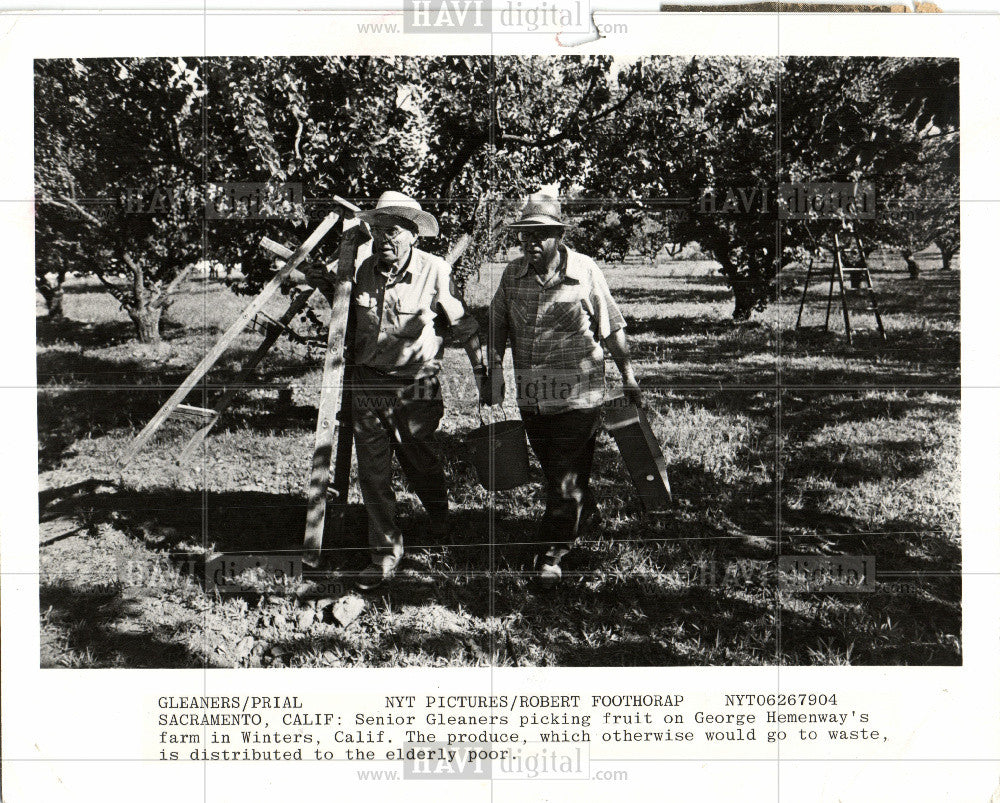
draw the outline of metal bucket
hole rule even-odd
[[[481,484],[489,491],[506,491],[529,482],[527,440],[523,422],[518,419],[504,420],[484,424],[467,435],[471,460]]]

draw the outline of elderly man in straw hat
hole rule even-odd
[[[568,248],[562,241],[566,227],[557,198],[538,193],[529,197],[519,220],[508,227],[517,232],[524,254],[506,266],[490,308],[490,380],[482,396],[486,403],[501,403],[504,395],[502,361],[508,341],[512,346],[518,403],[530,443],[546,476],[547,506],[540,527],[535,563],[543,586],[557,585],[563,575],[559,564],[587,524],[598,515],[589,481],[604,394],[605,350],[611,354],[621,374],[626,395],[633,403],[642,405],[640,389],[631,364],[624,335],[625,322],[602,273],[593,260]]]
[[[371,563],[361,574],[356,585],[363,590],[375,588],[393,576],[403,553],[403,538],[396,521],[396,501],[392,486],[391,457],[395,453],[408,480],[429,515],[431,533],[444,535],[448,507],[444,466],[434,438],[444,410],[438,378],[444,341],[435,330],[435,318],[443,313],[453,341],[466,345],[478,387],[482,389],[487,367],[481,362],[478,326],[453,294],[448,262],[415,247],[418,236],[438,236],[438,222],[413,199],[399,192],[384,192],[373,210],[356,215],[372,229],[372,254],[357,268],[353,292],[353,428],[358,464],[359,483],[367,513]],[[360,226],[345,233],[359,241],[368,239]],[[318,283],[323,279],[314,271],[309,277]]]

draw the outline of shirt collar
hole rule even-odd
[[[584,277],[576,252],[564,245],[559,245],[563,261],[562,270],[562,277],[543,287],[550,287],[555,286],[561,283],[579,284]],[[522,256],[516,260],[513,274],[515,279],[522,279],[531,272],[526,258]]]
[[[413,263],[417,252],[415,248],[411,248],[407,261],[393,272],[386,271],[380,263],[376,262],[376,271],[385,277],[385,285],[388,287],[398,284],[409,284],[412,280],[412,273],[409,269]]]

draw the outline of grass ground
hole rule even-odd
[[[676,507],[667,515],[643,517],[612,441],[600,438],[593,480],[602,503],[604,526],[566,559],[566,580],[557,592],[539,593],[524,570],[524,547],[542,510],[536,464],[531,484],[490,500],[474,479],[463,436],[479,423],[464,353],[449,350],[442,443],[447,459],[453,511],[451,534],[443,544],[428,541],[417,500],[399,483],[400,510],[407,550],[402,575],[345,628],[332,619],[325,600],[342,579],[336,574],[300,584],[297,594],[272,593],[248,576],[244,593],[220,594],[204,587],[188,569],[214,552],[296,554],[301,537],[319,378],[318,356],[284,341],[271,353],[260,383],[240,396],[191,467],[173,465],[186,430],[172,427],[124,472],[114,468],[123,448],[246,303],[217,282],[189,282],[169,314],[162,346],[138,346],[114,300],[81,281],[66,292],[66,324],[38,324],[41,660],[43,666],[141,666],[951,664],[961,663],[959,500],[959,271],[942,272],[929,260],[919,281],[909,281],[897,262],[874,274],[889,341],[881,344],[859,295],[850,293],[854,346],[846,346],[836,305],[829,333],[817,329],[825,310],[825,287],[812,290],[801,330],[794,329],[804,272],[785,273],[778,302],[750,323],[733,325],[729,292],[707,263],[684,262],[652,267],[606,265],[606,277],[627,318],[629,338],[649,403],[651,423],[667,454]],[[778,584],[776,557],[873,555],[876,581],[864,591],[807,593]],[[352,490],[347,537],[334,559],[346,571],[364,563],[363,508]],[[196,404],[208,403],[258,342],[248,333],[215,369]],[[491,271],[468,289],[467,299],[480,316],[498,275]]]

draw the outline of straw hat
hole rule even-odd
[[[402,193],[393,191],[386,191],[379,198],[373,210],[357,213],[356,218],[371,223],[376,217],[385,216],[391,216],[405,219],[415,224],[419,235],[431,237],[437,236],[439,232],[438,223],[434,216],[422,209],[419,203],[414,199]]]

